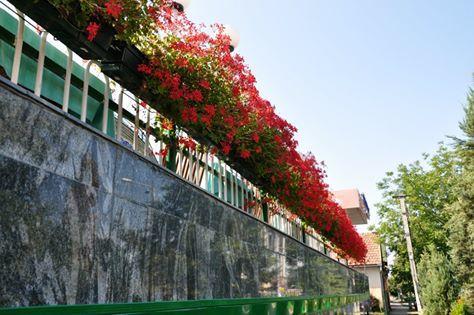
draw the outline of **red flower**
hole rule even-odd
[[[215,115],[216,109],[215,111],[215,106],[213,105],[205,105],[204,107],[204,111],[207,112],[205,113],[211,117],[213,117]]]
[[[183,109],[181,113],[182,120],[185,122],[190,122],[195,123],[198,121],[198,117],[197,113],[196,108],[192,107],[188,107],[188,108]]]
[[[159,153],[159,155],[163,156],[161,157],[166,157],[168,153],[168,147],[166,147],[162,149]]]
[[[86,29],[87,33],[88,33],[87,38],[89,41],[93,41],[93,40],[96,36],[100,28],[100,25],[97,23],[93,22],[89,23],[89,24]]]
[[[115,19],[119,19],[123,9],[123,6],[116,0],[109,0],[109,1],[105,3],[106,13],[115,18]]]
[[[221,143],[221,149],[224,154],[227,155],[230,153],[231,148],[230,144],[229,144],[225,142],[223,143]]]
[[[209,82],[205,80],[201,80],[199,84],[201,87],[207,90],[209,90],[211,87]]]
[[[180,57],[176,59],[174,63],[177,67],[183,68],[187,67],[189,63],[188,59],[181,57]]]
[[[202,115],[200,120],[201,120],[202,124],[203,123],[208,127],[210,127],[212,121],[212,117],[208,115]]]
[[[234,139],[235,135],[235,131],[231,131],[227,133],[226,136],[226,137],[228,141],[232,141]]]
[[[253,133],[251,137],[254,142],[258,143],[259,141],[259,135],[257,133]]]
[[[187,95],[185,98],[188,100],[192,101],[201,102],[203,99],[202,93],[198,90],[194,90],[188,94]]]
[[[144,64],[140,64],[138,67],[138,71],[149,75],[152,73],[152,68],[148,65]]]
[[[249,151],[245,149],[241,151],[240,154],[241,158],[246,159],[250,157],[250,151]]]
[[[184,145],[184,147],[194,150],[196,149],[196,143],[193,139],[189,138],[180,138],[179,141],[179,143]]]

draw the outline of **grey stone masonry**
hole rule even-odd
[[[16,86],[2,79],[0,83],[0,306],[20,306],[204,299],[297,295],[314,296],[325,294],[367,293],[367,280],[365,276],[329,258],[241,211],[218,200],[203,190],[184,181],[160,166],[138,155],[112,139]]]

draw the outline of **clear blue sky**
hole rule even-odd
[[[459,134],[458,123],[463,117],[462,109],[474,70],[474,0],[441,1],[429,0],[422,1],[404,0],[380,1],[348,0],[344,1],[330,0],[273,1],[267,0],[193,0],[188,10],[188,16],[195,22],[231,24],[240,33],[241,41],[237,50],[252,68],[262,94],[275,105],[279,114],[299,128],[298,137],[302,151],[311,151],[327,164],[328,182],[333,190],[358,187],[365,194],[371,206],[381,198],[375,187],[386,171],[395,169],[399,163],[407,163],[419,158],[423,152],[432,152],[446,135]]]

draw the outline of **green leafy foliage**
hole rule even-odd
[[[462,299],[458,299],[452,306],[450,314],[453,315],[468,315],[468,312],[467,307],[464,300],[461,298]]]
[[[454,282],[453,272],[451,263],[445,254],[439,251],[432,245],[430,245],[427,251],[422,254],[418,267],[421,300],[423,304],[423,310],[425,314],[449,314],[449,310],[456,294],[456,286]]]
[[[448,236],[445,224],[449,218],[449,213],[444,209],[456,199],[454,188],[456,181],[459,176],[459,160],[455,152],[441,143],[438,149],[433,155],[424,154],[422,161],[416,161],[408,165],[399,165],[396,172],[388,172],[383,180],[378,183],[378,189],[382,191],[383,201],[376,205],[381,221],[377,231],[383,243],[387,245],[390,251],[395,254],[395,261],[391,274],[392,279],[391,283],[395,283],[398,289],[405,294],[412,293],[413,289],[400,210],[399,201],[393,197],[403,192],[407,195],[410,225],[415,259],[418,262],[424,250],[432,244],[442,252],[448,252]]]
[[[470,90],[468,97],[468,103],[465,109],[465,119],[460,125],[461,130],[465,133],[465,139],[457,139],[457,152],[461,159],[462,172],[455,188],[457,198],[447,209],[450,219],[446,225],[449,232],[449,238],[450,254],[452,262],[455,267],[455,275],[457,280],[461,286],[461,295],[465,298],[467,308],[474,314],[474,271],[473,267],[474,255],[474,91]]]

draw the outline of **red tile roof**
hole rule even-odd
[[[365,264],[361,263],[358,263],[354,261],[349,261],[349,265],[355,266],[368,265],[382,265],[382,256],[381,247],[379,241],[379,237],[374,233],[363,233],[361,235],[363,239],[366,244],[368,250],[366,258]]]

